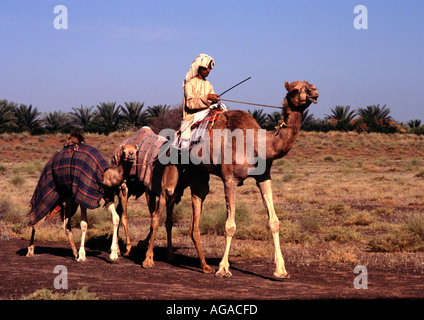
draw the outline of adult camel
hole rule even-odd
[[[271,177],[270,172],[273,161],[286,155],[293,146],[300,130],[303,111],[313,103],[317,103],[319,94],[315,86],[305,81],[297,81],[290,83],[285,82],[285,87],[288,92],[284,100],[282,110],[282,119],[274,131],[264,132],[250,114],[238,110],[221,113],[212,127],[210,135],[211,139],[206,140],[206,145],[199,144],[191,150],[190,159],[199,164],[190,166],[188,174],[192,176],[203,174],[191,180],[192,200],[193,211],[190,232],[199,256],[204,272],[210,272],[214,269],[207,265],[201,247],[199,225],[203,201],[209,191],[209,173],[219,176],[223,181],[226,201],[227,217],[225,228],[226,232],[226,245],[224,255],[219,265],[219,269],[216,273],[217,276],[231,276],[228,259],[230,250],[231,242],[236,230],[235,215],[235,195],[236,187],[242,185],[246,178],[251,177],[255,179],[260,190],[264,204],[267,210],[269,225],[273,236],[274,246],[274,255],[276,267],[274,276],[278,278],[284,278],[288,277],[280,247],[279,232],[279,221],[274,209],[272,196]],[[162,191],[159,198],[158,206],[152,214],[152,222],[148,254],[142,266],[153,267],[153,247],[154,235],[159,225],[160,218],[165,206],[169,206],[168,215],[172,215],[172,202],[177,188],[179,169],[174,165],[167,165],[162,177]],[[237,145],[237,138],[242,138],[242,148]],[[166,227],[170,238],[170,227]],[[166,221],[172,221],[172,217],[168,217]],[[168,237],[168,249],[171,244]],[[251,153],[246,152],[250,147]],[[238,132],[234,137],[233,132]]]

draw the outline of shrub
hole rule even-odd
[[[324,235],[324,240],[327,241],[334,241],[342,243],[347,243],[345,242],[352,241],[361,240],[361,236],[355,231],[345,227],[340,226],[332,228]]]
[[[225,235],[225,226],[227,218],[226,206],[221,206],[216,209],[212,209],[207,208],[203,211],[199,227],[201,234],[205,234],[210,233],[218,235]],[[235,222],[236,220],[237,229],[244,230],[243,226],[248,225],[251,221],[252,216],[247,206],[243,203],[236,205]],[[237,230],[235,234],[238,234]]]
[[[335,162],[334,158],[330,155],[326,156],[322,159],[325,161],[330,162]]]
[[[24,300],[98,300],[97,294],[88,292],[87,286],[81,289],[75,290],[71,290],[70,292],[64,293],[54,292],[48,289],[42,289],[38,290],[31,294],[22,296],[21,299]]]
[[[314,216],[305,216],[303,217],[302,218],[302,226],[307,230],[312,232],[316,232],[320,230],[322,227],[322,220],[320,217]]]
[[[407,218],[404,223],[393,229],[390,233],[379,236],[369,242],[368,246],[370,251],[381,252],[404,252],[402,251],[413,252],[424,250],[424,216],[418,213]]]
[[[35,162],[31,162],[24,165],[23,170],[25,172],[28,174],[40,174],[44,167],[44,164],[39,161],[33,161]]]
[[[337,203],[329,206],[328,209],[329,213],[332,214],[342,215],[348,213],[350,210],[350,206],[347,205],[343,203]]]
[[[21,234],[27,225],[27,222],[23,213],[21,212],[25,212],[21,207],[15,203],[10,199],[3,196],[0,200],[0,219],[4,224],[7,230],[11,231],[16,234]]]
[[[368,250],[372,252],[412,252],[419,251],[424,249],[424,244],[421,238],[417,235],[412,233],[405,230],[399,230],[389,234],[385,234],[377,237],[368,242]]]
[[[414,234],[419,236],[420,237],[424,240],[424,215],[422,214],[414,214],[407,219],[405,223],[409,230]]]
[[[227,215],[225,207],[221,206],[215,210],[205,209],[202,214],[199,226],[200,232],[202,234],[206,234],[210,233],[219,235],[223,235],[225,232],[225,226]]]
[[[356,225],[365,226],[370,225],[373,221],[368,212],[364,211],[362,211],[350,215],[346,218],[345,223],[345,225]]]
[[[26,181],[25,178],[19,175],[17,175],[13,176],[10,180],[9,178],[9,183],[17,187],[22,186],[25,182]]]
[[[288,221],[290,220],[286,220],[284,221],[280,221],[280,240],[285,243],[292,243],[301,244],[306,242],[311,239],[311,237],[305,233],[301,231],[298,224],[294,222]]]

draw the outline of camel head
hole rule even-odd
[[[316,87],[312,84],[310,84],[306,81],[300,82],[302,81],[294,81],[289,84],[286,80],[285,87],[288,92],[284,100],[283,105],[285,107],[290,106],[291,109],[297,109],[301,111],[305,110],[312,103],[316,104],[318,101],[319,94]]]
[[[64,144],[64,146],[66,146],[74,144],[79,144],[84,143],[84,137],[82,133],[74,131],[71,131],[71,132],[70,136],[69,136]]]
[[[130,163],[134,163],[136,160],[138,149],[136,146],[132,145],[123,145],[121,149],[121,159],[126,162]]]

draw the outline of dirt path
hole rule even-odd
[[[136,251],[131,258],[120,257],[118,262],[113,263],[109,260],[107,251],[87,249],[87,262],[81,264],[73,260],[72,253],[67,243],[45,242],[36,243],[35,258],[25,258],[27,241],[21,240],[2,240],[0,244],[0,299],[19,299],[22,295],[31,293],[43,288],[54,290],[54,279],[59,275],[52,272],[57,265],[64,265],[68,271],[68,289],[73,290],[86,286],[90,292],[96,293],[100,299],[150,299],[173,300],[212,299],[216,300],[227,299],[267,299],[339,299],[410,298],[424,298],[424,276],[418,273],[405,273],[400,270],[395,273],[368,270],[368,290],[354,289],[353,282],[356,276],[352,270],[317,267],[312,265],[308,267],[296,267],[288,261],[286,265],[291,274],[291,278],[283,281],[277,281],[272,278],[273,264],[271,260],[262,258],[250,259],[230,259],[233,278],[218,278],[211,274],[202,274],[197,258],[176,253],[180,263],[174,266],[165,261],[164,248],[158,248],[155,253],[156,267],[148,270],[141,268],[142,253]],[[211,265],[217,266],[219,262],[218,258],[207,260]]]

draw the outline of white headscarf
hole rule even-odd
[[[205,54],[199,54],[196,58],[192,63],[189,70],[186,75],[185,81],[183,82],[183,86],[184,88],[186,82],[187,82],[198,75],[198,71],[199,67],[209,68],[209,65],[212,70],[215,64],[213,58]]]

